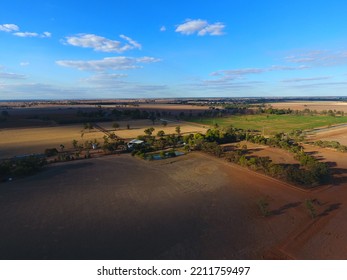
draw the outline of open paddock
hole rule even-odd
[[[59,149],[60,144],[64,145],[66,149],[72,148],[72,140],[76,140],[83,144],[86,141],[97,139],[101,144],[103,141],[103,137],[105,134],[95,129],[89,130],[83,130],[83,124],[75,124],[71,125],[66,125],[46,127],[43,127],[0,129],[0,158],[7,158],[18,155],[37,153],[43,153],[46,148],[55,148]],[[175,133],[176,126],[181,126],[181,133],[192,133],[201,132],[203,133],[207,130],[201,126],[182,122],[168,122],[167,126],[165,127],[157,120],[154,126],[151,120],[131,120],[116,122],[121,126],[116,132],[112,126],[113,122],[97,123],[110,132],[115,132],[116,135],[121,138],[130,139],[135,138],[140,135],[144,135],[144,129],[151,127],[155,127],[154,136],[159,130],[163,130],[166,134]],[[128,123],[130,125],[130,129],[125,128]]]
[[[104,123],[100,123],[101,126],[106,129],[113,132],[119,137],[125,139],[135,138],[140,135],[144,135],[144,130],[147,128],[152,127],[154,128],[153,135],[156,135],[158,131],[163,130],[167,134],[174,134],[172,133],[178,134],[175,130],[177,126],[180,126],[181,134],[196,133],[205,133],[208,128],[197,124],[180,121],[173,121],[168,120],[166,126],[162,125],[161,121],[157,120],[153,126],[153,122],[149,120],[131,120],[129,121],[116,121],[120,126],[115,132],[111,122]],[[127,125],[129,125],[131,129],[127,129]]]
[[[82,143],[87,140],[100,139],[103,137],[103,133],[95,130],[90,132],[85,131],[82,139],[82,136],[83,125],[67,125],[63,126],[29,128],[5,129],[0,130],[0,158],[7,158],[24,154],[43,153],[46,148],[55,148],[59,149],[60,144],[64,145],[66,149],[72,148],[72,140],[75,139]]]
[[[284,184],[203,154],[193,153],[178,158],[149,162],[126,155],[105,157],[57,164],[46,167],[42,172],[33,176],[0,185],[0,259],[261,259],[274,246],[288,237],[292,231],[308,222],[309,218],[302,203],[306,197],[305,193],[289,187]],[[267,198],[270,204],[269,208],[274,214],[269,218],[262,217],[256,202],[262,198]]]
[[[289,152],[279,148],[266,146],[245,141],[242,141],[238,144],[241,146],[246,145],[247,147],[247,152],[246,156],[267,157],[274,163],[279,164],[299,164],[299,162],[298,161],[294,159],[293,155]],[[227,144],[223,145],[226,150],[230,150],[229,149],[233,150],[237,149],[236,144]]]
[[[324,131],[311,134],[309,137],[310,141],[315,141],[319,140],[326,141],[336,141],[340,143],[342,145],[346,145],[347,147],[347,127],[337,127],[335,128],[330,128]]]
[[[338,124],[347,123],[347,116],[342,117],[342,116],[335,117],[331,116],[316,115],[312,116],[308,115],[303,116],[297,115],[286,115],[263,114],[259,115],[238,115],[219,118],[199,118],[193,120],[198,123],[212,126],[215,124],[222,126],[232,126],[237,128],[257,130],[266,135],[270,135],[281,132],[289,132],[297,129],[306,130],[310,130],[319,127],[324,127]]]
[[[285,102],[271,103],[267,104],[270,105],[274,108],[281,109],[287,109],[289,108],[293,110],[303,110],[305,109],[316,110],[319,112],[326,110],[326,111],[331,110],[342,111],[346,113],[347,113],[347,102],[329,101],[299,101],[295,102]]]

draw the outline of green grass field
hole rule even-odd
[[[341,117],[324,116],[318,115],[314,116],[276,115],[249,115],[233,116],[221,118],[197,118],[190,121],[213,126],[211,125],[217,124],[220,126],[227,126],[232,125],[233,127],[245,129],[254,129],[269,135],[280,132],[287,132],[291,131],[295,129],[300,129],[304,130],[334,125],[343,123],[347,123],[347,116]]]

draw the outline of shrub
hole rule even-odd
[[[48,148],[46,149],[45,149],[44,153],[47,157],[51,157],[56,155],[58,154],[58,150],[55,148]]]

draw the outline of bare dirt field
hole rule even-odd
[[[334,128],[328,129],[325,131],[320,132],[310,135],[309,139],[312,141],[322,140],[323,141],[337,141],[341,144],[343,145],[347,145],[347,127],[336,127],[338,128]]]
[[[285,109],[289,108],[293,110],[303,110],[305,109],[316,110],[319,112],[325,110],[331,110],[342,111],[346,113],[347,113],[347,102],[327,101],[309,101],[301,102],[303,101],[300,101],[296,102],[284,102],[274,103],[268,104],[275,108],[281,109]]]
[[[10,129],[0,129],[0,158],[6,158],[18,155],[37,153],[43,153],[46,148],[59,148],[60,144],[63,144],[67,149],[72,148],[72,140],[75,139],[81,143],[87,140],[91,140],[96,139],[102,143],[102,138],[105,134],[95,129],[90,131],[84,130],[83,139],[81,135],[83,128],[83,124],[74,124],[72,125],[66,125],[47,127],[41,127]],[[113,122],[104,123],[100,123],[100,125],[111,132],[115,132],[118,137],[129,139],[135,138],[139,135],[144,135],[144,129],[151,127],[155,127],[154,136],[159,130],[163,130],[166,134],[175,133],[176,126],[181,126],[181,133],[189,133],[204,132],[207,130],[201,126],[183,122],[168,122],[168,124],[165,128],[158,120],[155,125],[149,120],[132,120],[130,121],[122,121],[118,122],[120,127],[116,132],[112,127]],[[130,126],[130,131],[125,127],[128,123]]]
[[[294,159],[293,155],[289,152],[282,149],[253,143],[245,141],[241,141],[239,144],[240,146],[245,145],[247,146],[247,156],[268,157],[272,160],[273,163],[281,164],[296,164],[299,162],[298,161]],[[227,145],[223,145],[226,150],[230,149],[234,149],[236,148],[236,144],[225,144]]]
[[[267,256],[269,249],[284,241],[295,230],[307,224],[310,220],[302,203],[307,196],[305,192],[290,187],[282,183],[205,155],[196,153],[172,159],[148,162],[126,155],[84,160],[49,166],[42,172],[34,176],[0,185],[0,259],[260,259]],[[259,199],[266,197],[270,203],[271,217],[263,218],[256,204]]]
[[[293,235],[292,240],[287,240],[288,243],[282,247],[287,253],[296,255],[297,258],[306,259],[347,259],[347,226],[345,218],[347,214],[347,158],[343,153],[309,145],[305,145],[305,151],[310,152],[317,158],[330,164],[332,169],[333,180],[330,187],[319,190],[314,195],[326,209],[320,214],[320,218],[309,227],[308,227],[298,236]]]

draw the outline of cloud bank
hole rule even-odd
[[[100,60],[91,60],[87,61],[79,60],[60,60],[55,62],[59,65],[66,67],[75,68],[79,70],[88,71],[104,72],[108,70],[126,70],[140,68],[143,66],[137,64],[153,63],[161,61],[160,59],[152,57],[144,57],[136,58],[130,57],[120,56],[118,57],[107,57]]]

